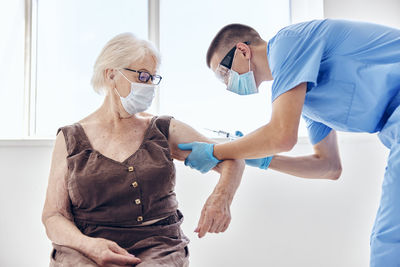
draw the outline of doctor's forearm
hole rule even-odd
[[[296,157],[292,157],[276,155],[272,160],[269,166],[269,168],[277,171],[289,174],[295,176],[304,178],[325,179],[330,179],[334,180],[338,179],[341,174],[341,167],[336,166],[336,164],[328,160],[326,160],[314,154],[314,155]]]
[[[254,159],[273,155],[291,150],[294,145],[297,141],[297,133],[288,133],[271,124],[267,124],[253,132],[235,141],[216,145],[214,147],[214,156],[220,160],[229,159]]]

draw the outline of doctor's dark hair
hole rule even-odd
[[[253,45],[257,45],[263,42],[263,41],[258,32],[253,28],[249,26],[241,24],[230,24],[223,27],[216,35],[212,41],[208,49],[206,57],[206,62],[208,67],[210,68],[211,59],[215,53],[219,52],[226,53],[236,45],[237,43],[249,41]]]

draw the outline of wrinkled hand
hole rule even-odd
[[[214,157],[213,153],[214,149],[214,144],[205,143],[201,142],[195,142],[191,143],[178,144],[178,148],[185,151],[192,150],[192,151],[189,155],[185,160],[185,165],[200,171],[202,173],[206,173],[217,165],[221,161]]]
[[[272,156],[268,157],[255,159],[246,159],[245,161],[247,166],[248,165],[253,167],[257,167],[261,169],[266,169],[268,168],[271,161],[273,157],[274,156]]]
[[[106,239],[100,238],[91,238],[87,243],[87,248],[85,252],[88,256],[100,266],[103,267],[131,266],[140,263],[141,261],[140,259],[129,253],[124,249],[120,247],[117,243]]]
[[[201,238],[206,235],[207,232],[212,233],[216,233],[225,232],[229,225],[231,220],[230,207],[230,202],[226,195],[213,193],[209,197],[206,202],[202,210],[198,225],[194,232],[198,232],[198,237]]]

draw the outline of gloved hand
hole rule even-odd
[[[241,137],[245,135],[240,131],[238,129],[236,132],[235,130],[235,136],[237,137]]]
[[[191,143],[178,144],[178,148],[185,151],[188,150],[193,150],[185,160],[185,165],[198,170],[202,173],[206,173],[217,165],[221,161],[214,157],[213,153],[214,149],[214,144],[205,143],[201,142],[195,142]]]
[[[254,167],[258,167],[261,169],[267,169],[273,157],[274,156],[272,156],[268,157],[255,159],[246,159],[245,161],[247,165]],[[240,131],[236,131],[235,134],[238,137],[242,137],[244,134]]]
[[[247,165],[260,168],[261,169],[266,169],[268,168],[271,161],[273,157],[274,156],[272,156],[268,157],[255,159],[247,159],[245,160],[246,164]]]

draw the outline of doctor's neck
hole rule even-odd
[[[251,62],[254,67],[255,65],[254,73],[257,78],[258,76],[259,83],[266,81],[269,81],[273,79],[269,65],[267,55],[267,42],[264,42],[256,46],[252,46],[251,52],[252,52]]]

